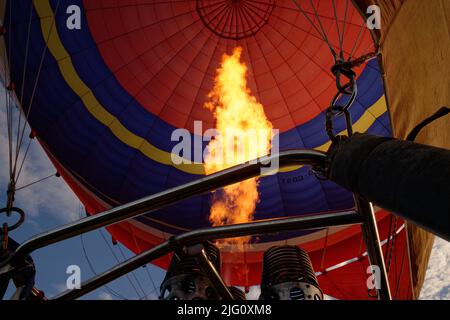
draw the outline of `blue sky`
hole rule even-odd
[[[113,246],[109,235],[104,229],[86,234],[82,237],[76,237],[54,245],[36,251],[32,255],[37,267],[36,287],[44,291],[49,298],[65,290],[67,277],[66,270],[69,265],[78,265],[81,269],[81,276],[83,281],[94,275],[93,271],[98,273],[131,256],[130,252],[121,245]],[[16,241],[21,242],[37,234],[80,218],[84,211],[81,204],[61,178],[54,177],[17,192],[16,205],[24,209],[27,214],[27,219],[21,228],[13,232],[12,236]],[[133,273],[123,277],[87,295],[82,299],[156,299],[158,295],[158,288],[164,276],[164,271],[157,267],[148,264],[145,268],[140,268]],[[450,299],[450,244],[443,240],[437,239],[433,251],[421,299]],[[19,187],[55,173],[55,169],[50,162],[37,142],[33,140],[18,186]],[[4,91],[0,89],[0,206],[4,206],[6,199],[6,189],[8,181],[8,150]],[[256,298],[259,292],[255,287],[247,298]],[[0,224],[5,221],[12,222],[3,215],[0,219]],[[13,290],[11,284],[6,297],[12,296]],[[27,128],[26,135],[30,134]],[[19,113],[15,112],[16,118]]]
[[[43,291],[50,297],[66,289],[66,282],[68,275],[65,271],[69,265],[76,265],[80,266],[82,281],[94,275],[93,270],[98,273],[131,256],[130,252],[124,247],[120,245],[114,246],[111,242],[111,238],[105,230],[99,230],[39,250],[31,254],[37,266],[36,286]],[[51,229],[77,219],[84,215],[84,210],[81,204],[61,178],[54,177],[17,192],[15,205],[23,209],[27,215],[25,223],[17,230],[12,232],[11,236],[20,243],[34,235]],[[83,299],[118,299],[116,292],[120,293],[120,298],[133,299],[157,299],[158,289],[165,272],[159,268],[148,264],[145,269],[141,268],[127,276],[122,277],[114,282],[87,295]],[[17,187],[26,185],[57,172],[36,140],[33,140]],[[0,207],[4,206],[6,202],[6,190],[8,182],[8,151],[6,118],[4,90],[0,92]],[[1,225],[6,221],[13,224],[15,217],[8,219],[3,214],[0,218]],[[10,297],[14,291],[11,284],[6,296]],[[25,139],[24,146],[28,143],[28,138]],[[14,122],[17,123],[18,111]],[[26,138],[30,130],[27,128]]]

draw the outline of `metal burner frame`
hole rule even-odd
[[[119,264],[114,267],[83,282],[80,289],[64,291],[52,299],[76,299],[152,261],[180,248],[197,255],[199,262],[218,293],[225,300],[231,299],[232,295],[221,277],[202,249],[197,246],[203,242],[236,237],[259,235],[269,233],[317,229],[329,227],[356,224],[361,225],[363,235],[370,264],[378,266],[381,272],[379,286],[377,290],[378,298],[390,300],[391,296],[387,274],[374,212],[371,203],[360,197],[355,195],[356,210],[346,212],[336,212],[314,215],[253,221],[248,223],[207,228],[191,231],[177,235],[166,241]],[[264,157],[216,173],[186,184],[173,188],[80,220],[33,237],[22,244],[11,258],[0,266],[0,276],[9,276],[14,273],[16,265],[35,250],[48,246],[93,230],[108,226],[131,218],[146,214],[185,199],[210,192],[223,187],[254,177],[260,176],[262,168],[266,168],[274,160],[278,161],[280,168],[296,165],[309,165],[318,168],[326,166],[328,162],[327,154],[321,151],[309,150],[290,150],[274,155]]]

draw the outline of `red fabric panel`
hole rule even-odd
[[[196,11],[196,1],[146,1],[118,2],[114,0],[92,1],[84,0],[86,15],[91,33],[105,62],[125,89],[145,108],[175,127],[184,127],[193,131],[193,120],[203,120],[205,130],[213,125],[212,113],[203,108],[208,93],[213,87],[215,74],[224,53],[230,53],[235,46],[243,47],[242,60],[248,65],[248,87],[263,105],[270,121],[282,132],[304,123],[316,116],[327,107],[336,90],[330,70],[334,60],[328,47],[301,12],[295,7],[292,1],[279,1],[267,0],[245,4],[257,6],[262,15],[256,15],[248,11],[250,22],[223,19],[223,25],[216,25],[221,16],[211,19],[212,11],[207,7],[221,2],[202,0],[204,11]],[[332,45],[338,47],[339,43],[333,8],[330,2],[314,1],[314,6],[318,8],[322,23]],[[347,54],[352,50],[363,21],[356,9],[351,4],[348,9],[344,47]],[[369,52],[373,46],[370,34],[365,29],[354,56]],[[243,32],[262,19],[256,33],[246,32],[247,37],[237,40],[225,38],[231,29]],[[344,16],[345,3],[336,1],[339,18]],[[308,2],[301,2],[307,12],[314,12]],[[245,10],[238,4],[238,10]],[[211,31],[216,26],[219,30]]]
[[[322,272],[327,268],[361,255],[365,250],[359,230],[360,226],[353,226],[328,237],[326,250],[324,254],[325,239],[320,239],[301,246],[309,251],[315,270]],[[354,262],[319,276],[319,282],[325,293],[339,299],[369,299],[366,286],[367,276],[366,271],[368,264],[366,256],[359,261]],[[262,267],[261,263],[263,252],[247,252],[243,254],[223,254],[222,260],[234,261],[232,265],[222,264],[223,278],[231,285],[256,285],[260,283]],[[389,276],[392,294],[395,299],[412,299],[410,267],[405,232],[404,228],[396,238]],[[126,221],[106,228],[115,239],[119,241],[136,254],[145,251],[167,239],[135,227]],[[106,209],[90,194],[80,187],[65,170],[51,155],[47,153],[61,175],[83,203],[90,213],[102,211]],[[382,211],[377,214],[379,230],[381,239],[386,239],[389,227],[390,215]],[[171,255],[167,255],[151,262],[162,268],[167,268],[170,263]],[[397,226],[401,226],[404,221],[398,221]]]
[[[368,278],[366,271],[369,264],[366,256],[360,260],[322,275],[318,278],[321,287],[325,293],[338,299],[374,299],[369,297],[366,283]],[[406,245],[406,233],[404,229],[396,239],[394,250],[393,257],[389,274],[389,278],[393,299],[397,299],[401,300],[413,298],[411,287],[411,278],[408,251]]]

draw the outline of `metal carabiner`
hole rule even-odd
[[[19,219],[16,223],[11,226],[7,226],[8,233],[16,229],[22,225],[25,219],[25,214],[23,210],[19,208],[15,207],[11,207],[11,208],[6,207],[1,209],[0,210],[0,214],[2,213],[6,213],[8,217],[9,215],[10,217],[11,213],[16,213],[19,215]]]

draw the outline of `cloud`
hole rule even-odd
[[[111,294],[104,292],[100,292],[98,296],[99,300],[113,300],[113,298]]]
[[[46,292],[46,296],[49,297],[59,294],[68,290],[67,285],[64,283],[54,283],[56,284],[52,284],[51,287],[52,288],[51,292]]]
[[[159,295],[154,292],[153,292],[149,294],[145,297],[145,300],[159,300]]]

